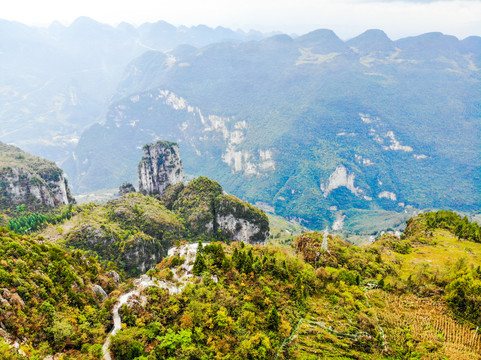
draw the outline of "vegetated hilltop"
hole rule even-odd
[[[329,30],[318,30],[296,38],[280,35],[261,40],[237,44],[223,43],[200,48],[182,47],[172,51],[169,56],[159,52],[147,52],[127,66],[124,80],[118,87],[118,95],[106,114],[104,123],[94,125],[83,133],[73,156],[64,164],[77,192],[81,192],[135,180],[134,166],[144,143],[160,138],[178,142],[186,174],[206,175],[222,183],[226,190],[253,203],[260,201],[272,206],[277,214],[296,220],[309,228],[322,229],[343,217],[346,228],[370,234],[372,226],[359,229],[358,220],[369,218],[369,211],[381,219],[381,211],[410,212],[414,209],[445,208],[466,211],[478,209],[481,202],[480,175],[480,77],[479,36],[461,40],[438,32],[392,41],[381,31],[369,31],[345,43]]]
[[[60,205],[73,204],[75,201],[70,192],[67,180],[62,170],[54,162],[29,154],[14,146],[5,144],[0,142],[0,210],[14,211],[17,206],[22,205],[28,210],[47,210]]]
[[[186,185],[179,183],[169,187],[162,197],[157,198],[139,193],[129,193],[104,205],[87,204],[74,208],[71,219],[58,226],[51,225],[40,234],[51,240],[65,239],[66,245],[95,252],[101,259],[112,261],[130,275],[140,275],[160,262],[167,254],[167,250],[182,240],[190,242],[200,239],[204,241],[220,240],[225,241],[265,242],[269,233],[268,219],[262,212],[251,205],[232,196],[223,194],[221,185],[204,177],[199,177]]]
[[[297,238],[294,249],[255,245],[212,243],[198,252],[193,271],[198,277],[180,294],[172,296],[165,290],[153,287],[146,290],[147,300],[146,306],[125,307],[121,312],[128,325],[112,339],[112,351],[116,359],[132,359],[138,356],[146,356],[150,359],[230,358],[235,359],[341,359],[345,358],[372,359],[428,358],[481,359],[481,335],[475,330],[480,324],[479,308],[481,296],[480,243],[456,237],[456,227],[480,231],[478,227],[449,212],[422,215],[409,221],[407,235],[402,239],[387,234],[372,245],[359,248],[330,235],[326,240],[321,233],[303,234]],[[166,259],[148,274],[160,280],[168,280],[172,275],[170,269],[179,268],[184,260],[181,256]],[[438,252],[444,252],[446,256],[439,258]]]

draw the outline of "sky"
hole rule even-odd
[[[115,25],[123,21],[136,25],[163,20],[177,26],[182,25],[190,26],[204,24],[213,27],[221,26],[245,30],[253,29],[265,32],[279,31],[289,34],[303,34],[316,29],[325,28],[335,31],[337,35],[344,39],[349,39],[368,29],[376,28],[384,30],[393,40],[403,37],[436,31],[456,36],[461,39],[471,35],[481,36],[481,0],[339,0],[169,0],[40,0],[7,0],[0,3],[0,18],[18,21],[28,25],[47,25],[56,20],[68,26],[78,16],[88,16],[100,22]]]

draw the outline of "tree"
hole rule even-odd
[[[202,254],[203,253],[197,253],[192,272],[194,275],[199,276],[205,271],[207,267],[206,266],[205,260]]]
[[[116,359],[131,360],[136,358],[144,354],[144,346],[141,337],[141,333],[138,328],[129,328],[124,330],[120,331],[114,336],[112,338],[111,349]]]
[[[272,330],[276,332],[279,330],[279,326],[280,320],[276,306],[273,306],[270,311],[267,317],[267,327]]]

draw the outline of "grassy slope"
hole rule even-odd
[[[292,358],[303,359],[385,359],[415,358],[430,359],[481,359],[481,334],[476,329],[476,325],[455,315],[445,301],[445,290],[441,284],[448,281],[451,272],[458,270],[481,266],[481,244],[457,239],[449,230],[437,229],[428,233],[417,232],[404,241],[387,236],[375,243],[358,249],[358,253],[374,251],[381,255],[377,260],[386,268],[392,267],[396,270],[391,275],[381,271],[373,278],[391,284],[383,289],[372,289],[367,286],[350,286],[338,281],[336,287],[327,285],[324,291],[309,301],[310,307],[305,318],[316,323],[303,322],[293,340],[288,348]],[[392,246],[394,242],[408,242],[412,247],[409,253],[401,254]],[[371,337],[365,337],[362,344],[362,336],[356,340],[333,334],[334,331],[350,334],[359,334],[365,330]],[[332,253],[345,253],[344,249],[339,250],[331,237]]]
[[[52,167],[57,168],[54,162],[29,154],[18,148],[14,146],[5,144],[0,141],[0,167],[9,166],[25,168],[29,169],[31,171],[37,171],[43,167]]]
[[[469,265],[481,266],[481,244],[457,239],[450,231],[443,229],[434,230],[432,237],[430,237],[431,243],[427,244],[418,243],[413,245],[413,251],[408,254],[402,254],[396,253],[387,249],[383,249],[383,258],[389,261],[401,261],[400,276],[402,279],[406,279],[416,268],[423,267],[433,272],[440,271],[452,265],[460,259],[464,258]]]

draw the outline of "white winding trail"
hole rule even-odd
[[[192,270],[196,255],[198,246],[199,244],[195,243],[172,248],[168,250],[168,257],[176,255],[180,257],[184,257],[185,261],[180,268],[172,269],[173,277],[171,281],[159,281],[151,278],[145,274],[134,280],[134,289],[129,292],[123,294],[119,297],[118,301],[114,307],[112,312],[114,325],[102,348],[104,360],[112,360],[110,352],[111,338],[114,335],[121,329],[122,325],[121,318],[119,314],[119,310],[123,305],[128,303],[129,299],[133,296],[138,297],[145,288],[152,286],[156,286],[168,290],[170,294],[177,294],[182,292],[188,281],[192,276]]]

